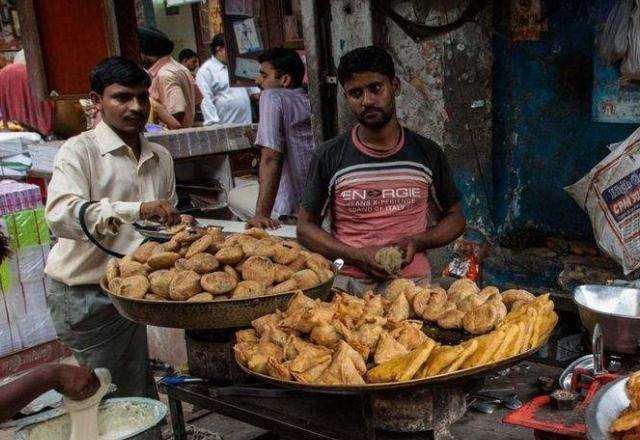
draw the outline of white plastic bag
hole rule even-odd
[[[565,189],[589,216],[596,241],[601,250],[610,256],[622,266],[625,276],[640,267],[640,130],[639,128],[579,181]]]
[[[603,29],[596,39],[598,51],[607,64],[611,65],[623,59],[627,52],[629,43],[629,37],[628,33],[631,20],[631,16],[634,6],[634,0],[618,0],[613,6],[608,16]]]
[[[622,77],[627,80],[635,80],[640,79],[640,0],[636,0],[636,6],[632,14],[631,24],[629,28],[628,37],[629,42],[628,49],[620,68]]]

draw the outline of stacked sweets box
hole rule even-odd
[[[12,251],[11,256],[4,260],[0,266],[0,356],[22,349],[30,347],[56,339],[56,334],[45,300],[46,284],[44,268],[51,241],[48,229],[44,219],[44,211],[40,191],[37,186],[3,179],[0,183],[0,229],[8,237]]]

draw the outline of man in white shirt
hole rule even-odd
[[[250,94],[257,96],[260,92],[259,88],[229,87],[228,62],[225,43],[223,34],[218,34],[213,37],[210,47],[212,55],[199,69],[196,75],[196,82],[203,96],[201,107],[204,119],[204,125],[223,124],[250,124],[252,119]]]
[[[45,212],[47,223],[58,240],[49,254],[45,270],[48,277],[47,300],[59,339],[73,351],[78,362],[94,368],[100,367],[109,368],[119,396],[156,396],[154,384],[148,370],[148,353],[146,327],[121,317],[98,284],[105,271],[109,256],[88,240],[79,221],[81,209],[85,209],[85,224],[88,231],[107,248],[129,255],[143,240],[130,223],[140,219],[158,220],[171,225],[180,220],[174,209],[177,201],[172,157],[164,147],[148,142],[142,135],[150,110],[149,87],[152,79],[136,62],[119,57],[111,57],[99,63],[91,73],[91,98],[102,118],[95,128],[70,139],[62,145],[56,156]]]

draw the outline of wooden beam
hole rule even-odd
[[[33,0],[21,0],[16,3],[21,29],[21,38],[27,64],[28,68],[29,82],[32,93],[38,99],[44,100],[48,98],[48,88],[40,43],[40,38],[37,24],[36,13],[34,6]]]

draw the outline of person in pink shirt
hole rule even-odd
[[[397,119],[395,101],[400,85],[391,56],[380,47],[371,46],[353,50],[341,57],[337,75],[348,105],[359,122],[347,132],[327,142],[314,151],[298,217],[297,232],[300,243],[330,259],[342,258],[346,264],[334,286],[359,295],[370,289],[382,290],[390,276],[375,259],[376,252],[384,247],[396,246],[404,253],[404,264],[399,276],[423,283],[430,283],[430,267],[426,251],[446,245],[461,235],[466,226],[459,195],[442,149],[435,143],[402,126]],[[331,219],[331,230],[327,233],[321,226],[325,214]],[[439,221],[433,226],[432,205],[440,211]]]

